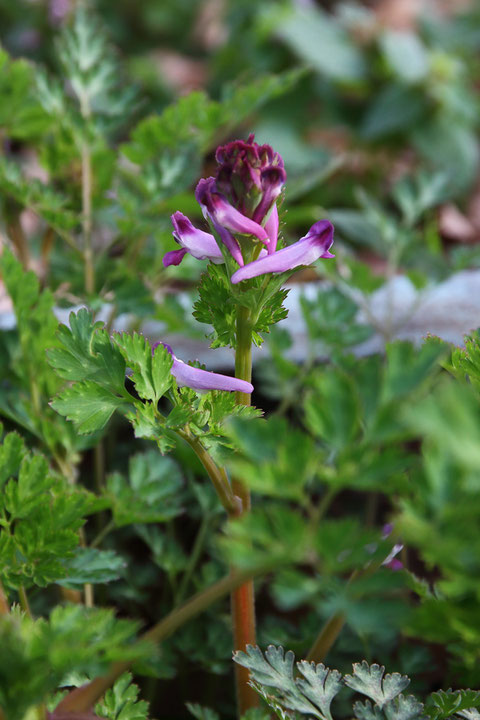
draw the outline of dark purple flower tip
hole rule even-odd
[[[260,225],[244,215],[229,203],[225,196],[217,190],[215,179],[211,177],[205,179],[201,179],[197,185],[195,192],[195,196],[206,216],[210,218],[214,224],[222,227],[234,234],[251,235],[264,242],[268,240],[267,234],[264,228]]]
[[[166,254],[163,259],[164,266],[181,264],[180,263],[187,252],[196,258],[201,260],[208,259],[216,263],[223,262],[223,257],[220,249],[213,235],[196,228],[185,215],[178,211],[171,216],[173,228],[173,235],[176,241],[182,246],[182,250],[171,251]]]
[[[165,254],[162,260],[164,267],[166,268],[172,265],[177,266],[181,263],[187,251],[185,248],[180,248],[182,249],[170,251]]]
[[[256,260],[240,268],[232,275],[231,280],[234,284],[244,280],[268,273],[280,273],[289,271],[301,266],[306,266],[310,265],[320,258],[328,258],[335,257],[328,251],[333,243],[334,227],[328,220],[316,221],[307,234],[294,244],[274,252]]]
[[[166,343],[161,341],[156,341],[152,346],[152,354],[153,354],[156,348],[161,345],[167,350],[172,357],[174,357],[173,351],[170,345]]]
[[[256,222],[261,223],[267,214],[281,192],[286,180],[286,171],[281,167],[276,167],[272,166],[261,172],[262,197],[253,214],[253,218]]]
[[[171,347],[166,343],[157,340],[152,346],[152,354],[159,345],[163,345],[168,351],[173,359],[173,363],[171,372],[180,387],[185,386],[199,391],[206,390],[219,390],[249,394],[253,393],[253,386],[249,383],[245,381],[191,366],[176,358]]]

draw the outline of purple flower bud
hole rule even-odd
[[[187,252],[196,258],[201,260],[208,259],[216,263],[223,262],[223,257],[220,249],[213,235],[194,227],[190,220],[181,212],[177,211],[170,217],[174,228],[173,235],[176,241],[182,246],[181,250],[170,251],[164,256],[163,261],[164,266],[177,265],[181,262],[184,256]]]
[[[236,207],[245,215],[253,218],[256,222],[261,223],[278,195],[286,179],[283,158],[268,145],[261,146],[254,142],[254,137],[252,133],[246,141],[236,140],[218,148],[216,154],[216,159],[219,165],[216,177],[218,190],[224,194],[232,204]]]
[[[199,180],[195,193],[196,199],[202,207],[204,214],[212,220],[213,224],[227,229],[230,233],[253,236],[264,242],[268,242],[268,236],[264,228],[256,222],[242,214],[242,213],[230,204],[224,195],[218,192],[214,177]]]
[[[282,273],[296,268],[303,265],[310,265],[318,259],[335,257],[328,251],[333,242],[334,229],[329,221],[323,220],[317,222],[312,226],[307,234],[294,244],[274,252],[256,260],[240,268],[232,276],[230,280],[234,283],[268,273]]]
[[[167,343],[157,342],[152,347],[152,353],[159,344],[163,345],[172,356],[173,362],[171,372],[180,387],[184,386],[192,388],[196,390],[220,390],[232,392],[240,392],[248,394],[253,393],[253,386],[248,382],[235,378],[193,367],[176,358],[171,348]]]

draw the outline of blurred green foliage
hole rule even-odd
[[[260,642],[283,644],[305,656],[325,622],[340,617],[343,628],[327,659],[344,673],[359,656],[411,673],[415,691],[480,683],[479,560],[478,522],[480,341],[476,332],[458,349],[432,338],[418,348],[385,334],[386,352],[359,358],[356,348],[378,329],[359,321],[359,308],[390,277],[403,272],[419,290],[461,269],[479,267],[478,243],[445,242],[439,217],[448,202],[467,215],[475,197],[479,155],[480,12],[474,3],[459,9],[419,8],[399,26],[384,4],[236,0],[77,2],[66,0],[0,1],[3,48],[0,52],[0,226],[3,249],[0,268],[15,320],[0,335],[0,412],[7,430],[0,446],[0,580],[9,600],[24,606],[0,617],[0,702],[8,720],[30,720],[34,705],[53,710],[67,690],[104,673],[115,659],[136,659],[135,676],[156,717],[186,717],[185,700],[200,701],[189,709],[199,718],[232,717],[232,687],[217,678],[232,671],[227,603],[214,605],[154,650],[133,640],[139,625],[151,626],[194,593],[204,591],[224,574],[229,563],[252,572],[270,568],[257,582]],[[162,332],[210,338],[213,347],[232,344],[235,328],[222,271],[213,264],[196,284],[205,265],[188,257],[180,267],[164,270],[161,256],[174,246],[168,215],[178,209],[202,221],[191,189],[198,178],[211,173],[213,151],[223,140],[252,132],[284,156],[289,178],[281,211],[281,231],[290,241],[322,216],[336,225],[335,261],[309,277],[323,280],[312,292],[301,293],[300,312],[308,334],[302,364],[290,358],[297,339],[285,326],[269,327],[285,317],[283,289],[268,299],[255,327],[257,345],[266,339],[263,358],[255,369],[256,403],[267,411],[235,409],[232,396],[175,388],[170,373],[171,357],[140,334],[146,319],[159,321]],[[197,440],[249,485],[255,498],[252,514],[227,524],[220,503],[183,435]],[[100,718],[146,719],[150,711],[125,673],[95,708]],[[426,704],[426,713],[435,720],[475,707],[476,698],[437,692]],[[400,572],[382,564],[397,543],[405,543]],[[87,304],[92,310],[73,313],[57,334],[57,309]],[[401,702],[384,711],[387,718],[417,716]],[[63,603],[92,593],[96,609]],[[383,717],[365,703],[356,713],[361,720]],[[129,332],[111,335],[121,315]],[[350,716],[351,707],[339,700],[340,717]],[[136,623],[114,618],[109,606]],[[36,618],[27,615],[26,593]]]

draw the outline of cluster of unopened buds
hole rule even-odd
[[[217,168],[216,176],[200,180],[194,193],[211,231],[207,232],[194,226],[187,216],[178,211],[172,215],[173,235],[180,248],[166,253],[163,259],[164,266],[179,265],[187,253],[200,260],[207,259],[214,263],[227,263],[227,267],[234,267],[229,279],[234,284],[267,274],[286,273],[302,266],[310,265],[320,258],[334,257],[329,251],[333,241],[333,226],[327,219],[316,222],[302,238],[289,246],[278,248],[279,218],[277,203],[286,181],[286,174],[282,157],[268,145],[258,145],[251,134],[246,141],[236,140],[218,148],[216,152]],[[178,382],[203,390],[198,383],[206,384],[205,371],[180,365],[181,361],[173,355],[174,363],[172,371]],[[253,387],[238,386],[242,381],[211,373],[212,377],[209,388],[252,393]]]

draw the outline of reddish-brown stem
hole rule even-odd
[[[234,650],[245,650],[247,644],[256,645],[256,626],[254,584],[252,579],[231,592],[232,619],[234,642]],[[252,333],[252,324],[249,309],[239,306],[237,312],[237,345],[235,359],[235,377],[251,383],[252,367],[251,353]],[[237,706],[238,717],[241,717],[249,708],[256,707],[259,702],[258,694],[248,685],[249,677],[249,670],[237,664],[235,670]],[[232,478],[232,485],[233,492],[241,501],[241,509],[233,517],[249,512],[251,506],[250,489],[238,478]],[[236,397],[236,404],[249,405],[251,398],[249,394],[237,392]]]

